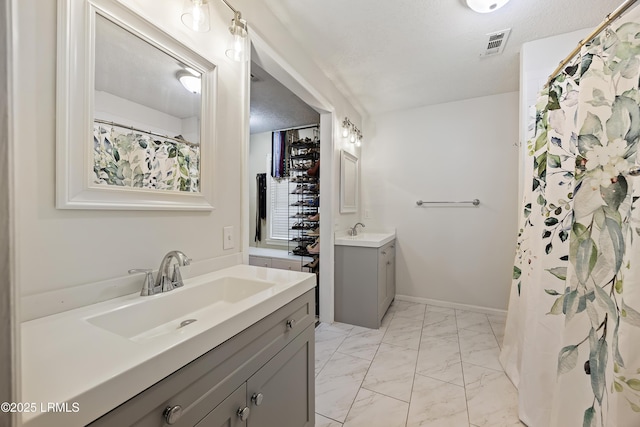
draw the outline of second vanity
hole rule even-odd
[[[380,327],[381,321],[389,306],[395,297],[396,290],[395,275],[395,233],[376,233],[362,232],[354,236],[343,234],[336,235],[335,240],[335,321],[376,329]]]
[[[185,286],[167,293],[145,297],[131,295],[23,323],[22,330],[23,402],[66,402],[68,411],[41,411],[23,414],[23,426],[161,426],[172,425],[181,426],[210,425],[310,427],[314,422],[314,295],[315,277],[311,274],[238,265],[233,267],[185,280]]]

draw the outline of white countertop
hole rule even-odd
[[[301,256],[292,254],[286,250],[267,248],[262,248],[249,246],[248,252],[250,256],[257,256],[289,260],[294,261],[300,261],[301,259],[306,262],[314,261],[312,257]]]
[[[348,246],[353,246],[377,248],[381,247],[395,239],[396,235],[395,231],[391,232],[370,232],[359,230],[357,236],[350,236],[345,232],[336,233],[335,238],[335,245]]]
[[[39,404],[68,402],[70,409],[73,402],[77,402],[79,412],[47,412],[23,413],[22,420],[24,426],[68,427],[87,424],[268,315],[314,287],[316,279],[313,274],[244,265],[238,265],[185,280],[185,286],[166,293],[145,297],[134,294],[26,322],[21,325],[22,402]],[[142,344],[90,324],[87,319],[98,314],[139,303],[141,298],[170,298],[173,293],[183,292],[191,286],[207,286],[207,282],[229,276],[236,278],[274,282],[274,286],[230,306],[222,308],[212,316],[200,322],[195,322],[177,333],[148,340]]]

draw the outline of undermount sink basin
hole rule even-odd
[[[336,235],[335,240],[335,245],[351,246],[374,247],[380,247],[396,238],[395,232],[373,232],[359,231],[356,236],[352,236],[345,234]]]
[[[260,293],[271,291],[275,284],[273,282],[233,277],[223,277],[212,281],[195,286],[178,288],[169,292],[137,299],[134,303],[87,318],[86,321],[93,325],[135,342],[141,342],[172,333],[181,333],[197,322],[221,312],[227,307]]]

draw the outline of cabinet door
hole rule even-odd
[[[247,407],[246,400],[246,384],[244,384],[235,391],[214,409],[203,419],[195,427],[247,427],[247,420],[243,421],[240,415],[240,411],[245,410],[245,418],[248,419],[252,415]]]
[[[267,257],[253,256],[249,256],[249,265],[264,267],[270,267],[272,266],[272,262],[271,258]]]
[[[395,253],[391,253],[387,260],[386,269],[386,275],[387,297],[387,307],[392,301],[395,297],[396,290],[395,271]]]
[[[313,427],[315,420],[315,410],[314,325],[310,325],[248,380],[247,385],[247,399],[251,411],[251,415],[248,420],[247,427]]]

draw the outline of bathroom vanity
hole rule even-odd
[[[169,292],[151,296],[130,295],[23,323],[22,328],[23,402],[77,402],[78,411],[23,414],[22,425],[47,427],[81,425],[102,426],[250,426],[309,427],[314,425],[314,368],[315,278],[312,274],[239,265],[185,280],[185,286]]]
[[[395,281],[395,233],[368,233],[360,233],[356,236],[337,235],[335,239],[335,321],[376,329],[380,327],[381,321],[389,306],[395,297],[396,288]]]

